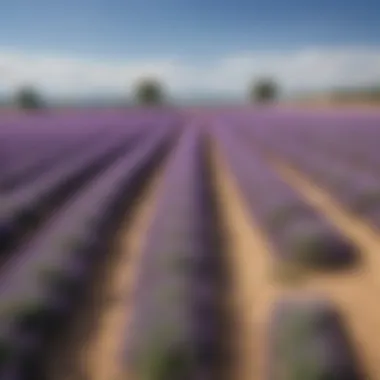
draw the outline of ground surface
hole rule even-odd
[[[362,264],[356,269],[340,274],[325,275],[318,273],[302,273],[301,277],[280,279],[276,274],[276,267],[272,259],[270,244],[252,219],[245,211],[244,202],[219,154],[216,158],[216,169],[219,174],[219,195],[224,206],[225,219],[229,234],[229,248],[231,264],[235,269],[234,288],[232,292],[233,305],[236,311],[238,324],[237,342],[239,353],[236,364],[238,373],[232,378],[247,379],[264,379],[266,372],[266,359],[265,355],[268,329],[268,314],[275,300],[286,294],[301,297],[311,293],[322,293],[334,300],[344,315],[348,330],[358,355],[371,379],[380,379],[380,343],[372,337],[375,331],[380,331],[380,308],[378,304],[379,284],[378,272],[380,240],[374,231],[342,210],[324,193],[294,171],[283,165],[277,171],[313,205],[322,212],[347,236],[353,239],[360,249]]]
[[[378,270],[380,266],[380,237],[373,229],[338,206],[336,202],[307,178],[288,166],[273,159],[272,163],[280,175],[304,196],[307,201],[323,213],[341,232],[354,241],[360,251],[362,261],[358,268],[339,274],[301,273],[295,268],[289,268],[287,273],[280,273],[274,261],[269,242],[248,213],[238,189],[219,152],[217,146],[213,145],[213,165],[217,178],[216,195],[222,207],[222,218],[226,230],[228,261],[232,270],[232,286],[226,294],[227,301],[234,317],[233,362],[230,379],[266,379],[266,346],[268,329],[267,324],[269,312],[274,301],[283,295],[287,294],[301,297],[311,293],[323,293],[334,301],[342,312],[357,353],[369,378],[375,380],[380,379],[380,340],[376,335],[380,330],[380,278]],[[119,378],[127,379],[125,372],[121,377],[118,362],[121,347],[126,335],[129,312],[133,306],[128,301],[128,295],[132,289],[139,262],[139,255],[159,191],[159,182],[163,175],[161,170],[142,198],[135,216],[119,229],[117,247],[110,262],[100,270],[99,279],[90,297],[91,301],[78,320],[66,345],[71,355],[67,356],[58,355],[53,380],[68,379],[111,380]],[[94,322],[83,338],[83,325],[88,324],[89,314]],[[57,372],[63,375],[64,366],[73,376],[58,376]],[[63,357],[67,360],[64,364]]]
[[[147,189],[143,192],[138,200],[132,215],[128,215],[117,233],[114,249],[108,254],[109,259],[101,263],[94,277],[93,285],[87,296],[87,300],[79,312],[70,329],[67,339],[63,344],[59,343],[57,350],[53,355],[50,379],[55,380],[104,380],[115,379],[120,376],[123,352],[123,344],[127,336],[132,306],[130,296],[133,289],[136,274],[145,236],[160,189],[163,166],[153,176]],[[129,374],[128,379],[133,379]]]

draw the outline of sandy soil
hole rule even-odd
[[[122,224],[120,231],[119,254],[108,274],[108,278],[105,282],[106,286],[105,293],[106,297],[113,301],[110,306],[99,313],[100,327],[94,334],[88,346],[87,356],[88,360],[88,367],[91,372],[91,380],[103,380],[116,379],[125,368],[120,367],[125,342],[127,337],[132,308],[130,295],[136,279],[137,270],[142,251],[145,236],[154,208],[158,183],[162,177],[159,173],[146,193],[143,197],[135,219],[130,227],[128,222],[125,228]]]
[[[123,345],[126,339],[131,313],[131,301],[129,296],[135,280],[136,270],[142,249],[144,239],[154,208],[154,204],[157,197],[157,188],[162,178],[162,167],[153,179],[150,185],[141,196],[132,218],[127,218],[121,226],[116,238],[115,251],[109,254],[110,259],[103,265],[96,277],[97,281],[90,293],[88,303],[72,327],[67,338],[60,347],[58,356],[53,364],[51,379],[56,380],[115,380],[119,375],[121,370]],[[65,374],[61,371],[65,368]]]
[[[305,197],[308,202],[323,213],[341,232],[354,241],[359,249],[362,260],[358,267],[338,273],[319,273],[305,272],[298,276],[279,278],[276,274],[277,268],[271,252],[272,247],[244,206],[244,202],[221,156],[215,151],[214,156],[215,168],[217,175],[220,202],[224,205],[223,216],[228,236],[228,248],[231,266],[233,270],[232,287],[230,297],[231,307],[235,309],[236,328],[236,352],[231,379],[265,379],[266,371],[266,348],[268,328],[267,324],[270,311],[274,301],[285,295],[291,295],[297,297],[306,297],[313,294],[322,294],[326,297],[332,299],[341,311],[347,326],[347,330],[353,342],[353,347],[369,379],[375,380],[380,379],[380,340],[372,338],[380,328],[380,279],[378,270],[380,263],[380,238],[370,227],[341,208],[321,190],[314,186],[298,173],[283,164],[277,167],[280,174]]]
[[[375,337],[380,328],[380,280],[378,269],[380,265],[380,236],[366,224],[341,208],[322,190],[312,185],[311,181],[282,162],[274,161],[274,166],[282,177],[306,198],[308,202],[323,213],[341,232],[354,241],[359,249],[362,260],[358,267],[336,274],[301,272],[279,274],[270,243],[248,211],[243,199],[220,153],[213,145],[213,162],[217,184],[216,188],[218,200],[222,207],[222,221],[225,227],[228,258],[232,274],[231,288],[226,296],[233,312],[235,337],[233,342],[234,351],[233,362],[229,379],[266,379],[266,350],[269,316],[274,301],[285,295],[302,296],[322,293],[333,300],[344,316],[358,356],[362,362],[369,379],[380,380],[380,340]],[[126,376],[125,370],[119,368],[120,349],[126,338],[131,306],[128,302],[128,295],[133,285],[144,238],[153,209],[162,176],[162,170],[142,198],[134,219],[120,228],[116,251],[101,271],[97,285],[92,296],[91,307],[82,315],[65,344],[70,354],[66,362],[59,361],[59,369],[66,365],[67,374],[61,373],[50,378],[54,380],[114,380]],[[89,324],[89,311],[93,321]]]
[[[232,287],[228,296],[230,304],[233,309],[234,328],[236,332],[233,344],[235,352],[232,365],[230,379],[239,379],[244,380],[265,378],[265,366],[266,336],[268,316],[273,301],[281,294],[297,292],[293,285],[288,286],[277,284],[272,280],[274,263],[270,252],[271,247],[260,230],[248,214],[238,190],[219,152],[214,149],[214,165],[216,177],[219,202],[223,207],[222,212],[223,223],[225,224],[227,249],[229,256],[229,262],[232,273]]]
[[[362,261],[361,265],[352,270],[340,275],[334,274],[330,276],[326,275],[321,275],[314,279],[313,285],[328,292],[330,296],[343,311],[359,357],[362,361],[370,379],[380,379],[380,340],[373,337],[380,331],[380,278],[379,274],[380,262],[380,235],[368,225],[340,207],[328,194],[316,186],[308,179],[289,166],[277,163],[279,171],[287,181],[293,185],[309,202],[323,213],[341,232],[354,241],[359,249]]]

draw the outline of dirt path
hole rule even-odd
[[[230,179],[225,172],[225,167],[219,154],[214,154],[214,166],[216,174],[216,181],[218,192],[218,201],[222,208],[222,217],[226,225],[227,238],[226,239],[228,256],[228,262],[231,268],[233,288],[230,295],[231,307],[237,312],[233,315],[235,323],[238,328],[233,344],[234,354],[233,371],[238,379],[256,378],[257,368],[256,352],[254,345],[255,335],[255,329],[253,325],[255,303],[255,290],[265,278],[266,258],[262,253],[266,251],[261,246],[261,242],[257,236],[252,235],[238,195]]]
[[[248,380],[255,379],[265,379],[265,364],[266,339],[268,315],[273,301],[282,294],[298,292],[292,285],[288,287],[273,281],[273,265],[271,249],[265,237],[248,214],[241,196],[220,154],[214,147],[213,152],[213,161],[216,174],[216,183],[218,202],[222,207],[222,220],[225,225],[228,260],[230,265],[232,278],[232,288],[228,297],[233,312],[234,328],[236,332],[233,347],[234,353],[230,379]],[[308,287],[307,283],[303,286]]]
[[[333,200],[294,171],[283,165],[277,167],[280,174],[299,191],[303,194],[310,204],[319,209],[345,234],[354,240],[360,249],[363,260],[362,264],[354,270],[332,275],[311,273],[294,283],[282,283],[273,275],[275,266],[270,244],[250,216],[234,181],[221,156],[214,147],[213,162],[216,175],[218,200],[222,207],[222,217],[226,232],[230,266],[232,270],[232,287],[227,297],[234,312],[235,328],[236,333],[234,362],[230,379],[249,380],[253,379],[264,380],[266,372],[266,350],[269,313],[273,302],[285,294],[300,295],[323,292],[335,301],[344,313],[354,341],[358,356],[362,360],[371,380],[380,380],[380,340],[376,336],[380,328],[380,279],[377,275],[380,262],[380,238],[373,230],[340,208]],[[122,343],[126,340],[125,327],[128,323],[128,293],[133,283],[144,234],[151,216],[160,174],[159,172],[142,200],[135,218],[120,229],[118,249],[101,273],[98,294],[92,313],[98,327],[86,340],[86,344],[74,354],[76,361],[67,366],[75,376],[50,377],[55,380],[113,380],[119,378],[118,360]],[[68,348],[78,347],[78,336],[74,332],[73,344]],[[86,315],[79,326],[86,326]]]
[[[157,191],[162,180],[162,169],[156,175],[150,187],[140,202],[139,212],[131,225],[121,226],[120,235],[120,241],[118,250],[120,253],[109,272],[109,280],[108,287],[105,292],[108,299],[113,300],[112,305],[102,313],[99,317],[101,327],[89,342],[88,365],[91,370],[90,380],[113,380],[119,378],[121,372],[125,378],[125,368],[120,368],[120,360],[122,356],[130,322],[132,305],[129,295],[134,285],[144,242],[144,238],[154,211],[154,206],[157,199]]]
[[[127,217],[121,226],[116,238],[116,244],[113,252],[109,253],[110,258],[100,269],[95,286],[90,295],[89,307],[85,307],[72,329],[64,344],[70,354],[64,364],[59,358],[50,378],[57,380],[115,380],[119,374],[121,370],[123,345],[126,339],[131,307],[129,295],[135,280],[136,270],[140,256],[145,234],[154,209],[158,188],[162,179],[162,171],[165,165],[155,175],[151,183],[141,196],[135,209],[132,218]],[[62,369],[66,366],[67,374],[62,373]]]
[[[380,279],[378,275],[380,266],[380,236],[367,225],[339,207],[336,203],[322,191],[314,186],[298,173],[283,164],[276,167],[286,181],[304,196],[308,203],[323,212],[326,216],[340,231],[353,240],[358,247],[362,258],[361,265],[351,270],[333,274],[307,272],[297,282],[278,279],[274,274],[276,268],[271,245],[256,223],[252,219],[244,205],[244,201],[220,154],[214,148],[214,165],[216,172],[219,202],[223,205],[223,220],[226,225],[228,250],[233,279],[231,293],[229,297],[235,316],[236,344],[232,379],[265,379],[266,369],[266,350],[269,313],[274,301],[285,295],[302,296],[306,297],[312,294],[323,294],[334,301],[343,314],[353,341],[353,347],[370,380],[380,380],[380,340],[375,336],[380,329]]]
[[[312,181],[292,168],[276,160],[277,171],[296,189],[302,194],[307,201],[320,211],[345,235],[354,241],[359,249],[363,263],[353,270],[337,275],[320,275],[312,279],[313,285],[328,292],[330,296],[342,310],[345,316],[358,352],[370,379],[375,380],[380,379],[380,340],[376,338],[380,329],[380,237],[378,233],[365,223],[341,207],[324,191],[313,185]]]

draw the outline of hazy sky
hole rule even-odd
[[[218,92],[242,97],[250,79],[260,75],[272,75],[280,80],[286,91],[301,89],[324,89],[332,86],[355,85],[367,85],[380,80],[380,0],[317,0],[313,1],[277,0],[256,1],[252,0],[81,0],[56,1],[52,0],[0,0],[0,87],[7,91],[22,83],[32,83],[38,85],[51,94],[85,94],[96,92],[115,94],[122,92],[139,76],[149,74],[161,76],[174,94],[189,94],[197,92]]]

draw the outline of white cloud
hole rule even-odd
[[[47,94],[60,96],[85,95],[94,93],[127,94],[139,77],[147,75],[157,76],[164,82],[173,95],[184,95],[196,92],[212,93],[217,92],[229,94],[238,97],[244,97],[248,83],[254,78],[263,75],[272,76],[278,80],[286,92],[302,89],[317,90],[340,86],[351,86],[372,85],[380,82],[380,47],[378,48],[312,48],[289,52],[248,52],[222,57],[206,63],[190,64],[179,60],[161,59],[147,61],[99,62],[72,57],[65,57],[31,54],[0,49],[0,87],[6,91],[11,91],[18,86],[26,83],[36,85]]]

